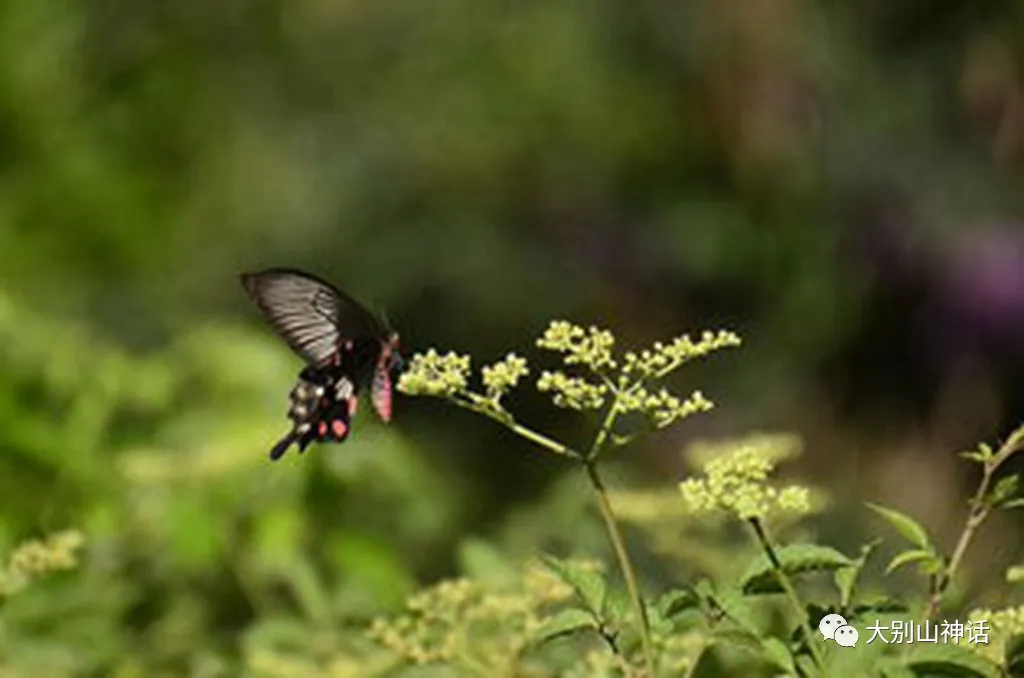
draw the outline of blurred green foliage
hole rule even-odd
[[[927,508],[940,543],[960,529],[949,497],[961,489],[948,459],[928,455],[918,467],[893,454],[891,429],[839,423],[841,395],[821,379],[830,363],[860,347],[852,372],[890,375],[874,405],[904,424],[910,416],[886,396],[913,381],[898,370],[929,348],[909,340],[906,355],[868,331],[882,291],[934,286],[965,240],[1005,220],[1019,231],[1024,144],[1021,73],[1024,16],[1019,3],[911,0],[825,7],[803,0],[538,2],[255,0],[149,2],[10,0],[0,3],[0,555],[71,528],[87,539],[77,569],[44,575],[0,602],[0,677],[141,676],[363,676],[371,649],[362,629],[441,578],[466,574],[477,590],[521,586],[517,573],[539,549],[611,559],[585,485],[495,428],[428,405],[399,402],[394,428],[360,418],[351,442],[268,465],[264,451],[283,430],[285,397],[298,362],[250,316],[235,278],[241,270],[286,263],[320,272],[388,313],[410,347],[440,345],[489,356],[551,317],[589,318],[645,340],[707,324],[736,326],[751,342],[731,366],[694,369],[730,406],[712,422],[663,436],[611,472],[644,585],[661,590],[704,571],[718,583],[737,579],[751,548],[715,522],[682,525],[677,493],[649,481],[684,476],[678,452],[687,436],[756,426],[808,428],[816,443],[805,467],[833,480],[890,478],[907,500]],[[985,379],[949,397],[954,438],[989,434],[993,420],[1021,415],[992,402]],[[864,520],[838,511],[791,534],[836,534],[850,554],[865,534]],[[1011,521],[987,544],[983,575],[1014,561],[1019,544]],[[576,433],[576,419],[550,414],[526,394],[514,404],[546,430]],[[1005,594],[998,583],[975,581],[952,597],[981,590],[997,608]],[[913,314],[882,306],[886,323]],[[908,260],[924,279],[903,279]],[[865,239],[867,255],[845,256]],[[909,308],[934,298],[914,292]],[[878,442],[878,457],[857,466]]]

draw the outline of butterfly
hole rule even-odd
[[[273,268],[241,275],[242,286],[272,328],[306,363],[289,395],[288,415],[293,427],[271,450],[270,459],[279,460],[294,443],[301,454],[313,442],[341,442],[347,439],[358,404],[359,391],[369,385],[373,407],[383,421],[389,422],[392,416],[393,380],[402,363],[398,348],[398,335],[354,299],[317,276],[293,268]]]

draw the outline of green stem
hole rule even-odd
[[[1015,434],[990,458],[983,463],[982,470],[983,474],[978,487],[970,503],[970,509],[963,528],[948,564],[944,569],[922,615],[922,621],[929,619],[937,613],[946,593],[961,565],[968,549],[977,532],[990,513],[993,507],[987,500],[991,484],[998,469],[1014,454],[1022,448],[1022,436]]]
[[[461,398],[457,396],[451,398],[451,401],[460,406],[483,415],[505,426],[518,435],[532,442],[537,445],[557,454],[575,459],[582,459],[582,454],[568,446],[518,423],[511,415],[488,406],[484,403],[482,398],[478,400],[469,398],[472,394],[461,394]]]
[[[588,477],[596,495],[598,506],[625,582],[633,610],[640,622],[641,645],[649,678],[655,677],[653,654],[650,638],[649,622],[644,604],[640,594],[633,567],[607,495],[607,491],[593,461],[588,459],[584,464]]]
[[[586,461],[594,461],[600,453],[609,436],[610,435],[619,411],[618,405],[619,401],[617,397],[608,410],[592,445],[586,456]]]
[[[756,517],[748,519],[760,545],[765,552],[774,570],[777,578],[791,604],[798,616],[810,652],[815,663],[824,676],[825,663],[819,647],[815,641],[814,636],[805,607],[788,575],[784,572],[781,562],[760,520]]]
[[[461,406],[486,416],[504,425],[518,435],[544,448],[561,455],[582,460],[589,480],[597,498],[598,507],[625,582],[634,613],[639,620],[642,651],[649,678],[655,678],[653,654],[650,637],[650,625],[630,558],[616,520],[603,482],[597,470],[595,461],[610,434],[618,413],[617,398],[610,407],[590,449],[585,457],[574,449],[517,423],[514,418],[502,409],[491,406],[487,400],[475,394],[465,392],[453,396],[451,400]]]

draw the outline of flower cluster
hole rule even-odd
[[[779,489],[768,484],[768,478],[779,461],[779,449],[771,437],[754,437],[733,444],[728,452],[715,457],[704,464],[704,478],[690,478],[679,485],[688,508],[695,513],[721,511],[732,513],[742,519],[765,518],[774,512],[806,514],[811,511],[810,491],[805,487],[791,486]]]
[[[700,391],[695,391],[691,396],[684,400],[672,394],[668,390],[663,388],[653,394],[639,384],[621,394],[616,405],[621,413],[636,412],[641,412],[647,415],[658,428],[666,427],[685,417],[712,409],[714,405],[710,400],[706,399]]]
[[[482,367],[482,380],[489,399],[497,401],[511,389],[515,387],[521,378],[528,374],[528,370],[526,360],[510,352],[504,359],[490,366]]]
[[[453,352],[442,355],[430,348],[425,354],[417,354],[413,356],[406,370],[399,379],[398,389],[406,394],[413,395],[448,396],[462,391],[466,388],[470,371],[470,358]]]
[[[568,365],[582,365],[596,372],[606,368],[613,369],[618,365],[612,355],[615,341],[611,332],[592,326],[586,329],[565,321],[552,321],[542,337],[536,341],[538,347],[566,354],[563,361]]]
[[[667,345],[657,341],[650,350],[645,350],[639,353],[629,352],[623,356],[623,375],[645,378],[660,378],[686,362],[701,357],[722,348],[740,346],[741,340],[737,334],[727,331],[720,331],[716,333],[708,331],[703,333],[700,340],[695,342],[687,335],[679,336]]]
[[[594,384],[582,378],[576,377],[571,377],[560,371],[544,371],[537,382],[537,387],[540,392],[552,392],[554,404],[559,407],[580,410],[593,410],[600,409],[604,404],[608,386],[601,384]]]
[[[76,552],[84,545],[84,536],[78,531],[69,530],[54,534],[44,541],[33,540],[20,545],[11,556],[6,566],[0,569],[0,595],[9,595],[23,588],[36,578],[50,572],[73,569],[78,563]]]
[[[573,590],[537,562],[529,562],[521,580],[504,590],[491,590],[479,582],[464,578],[445,581],[431,588],[416,593],[406,601],[406,613],[394,618],[378,618],[371,626],[368,636],[405,662],[420,665],[436,663],[465,664],[478,667],[484,666],[498,670],[511,664],[530,643],[544,622],[543,608],[552,604],[565,602],[573,596]]]
[[[1007,641],[1024,635],[1024,606],[1013,607],[996,610],[988,609],[976,609],[971,611],[968,616],[970,621],[988,620],[988,632],[989,642],[983,643],[968,643],[966,647],[978,654],[998,664],[1002,662],[1006,652]]]

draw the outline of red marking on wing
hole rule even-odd
[[[373,382],[372,395],[372,400],[374,408],[380,417],[385,423],[391,420],[393,407],[392,398],[392,385],[390,376],[386,371],[378,370]]]
[[[355,396],[349,397],[349,411],[351,416],[355,416],[358,410],[359,399]]]
[[[326,436],[328,430],[328,426],[326,421],[320,421],[318,424],[318,433],[320,437]]]
[[[340,439],[344,437],[348,430],[348,426],[344,421],[339,419],[336,419],[332,421],[331,427],[335,437]]]

